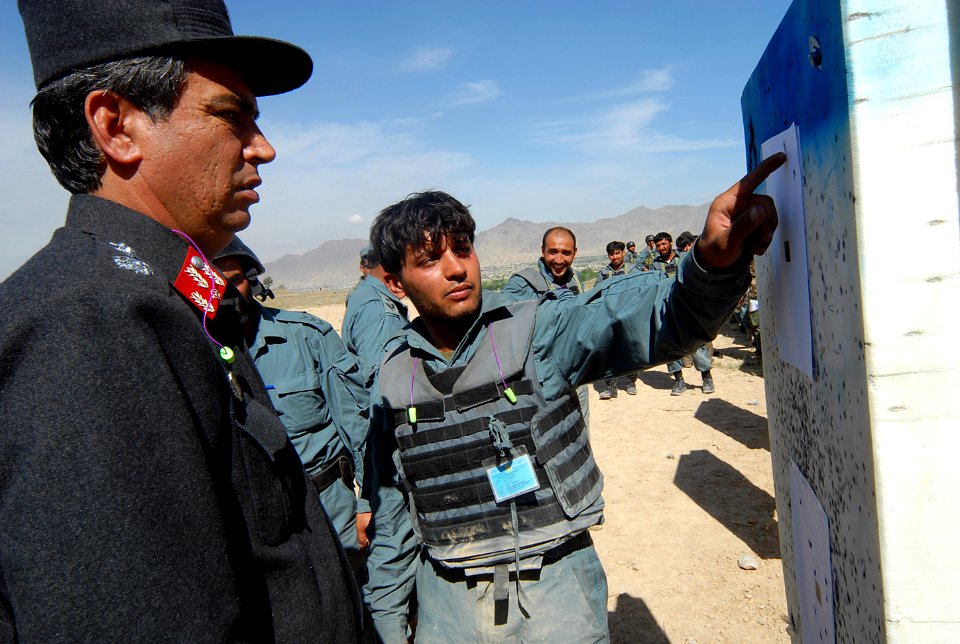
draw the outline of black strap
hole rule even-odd
[[[487,431],[489,424],[489,416],[486,416],[456,424],[420,431],[407,435],[398,437],[397,441],[400,449],[409,449],[443,441],[467,437],[480,432]],[[507,425],[529,423],[537,411],[537,407],[531,406],[506,411],[493,415]]]
[[[502,383],[495,382],[486,384],[456,395],[446,395],[441,401],[415,402],[418,422],[438,422],[444,420],[446,411],[460,411],[486,402],[490,402],[503,396],[504,389]],[[517,396],[533,394],[534,389],[532,380],[520,380],[506,383]],[[394,428],[409,422],[406,408],[398,409],[393,408],[388,412]]]
[[[341,478],[348,487],[352,487],[354,479],[354,471],[352,458],[351,460],[344,450],[341,450],[333,459],[324,466],[317,475],[311,477],[311,481],[317,490],[317,494],[321,493],[331,486],[337,480]]]
[[[567,430],[548,440],[537,450],[536,457],[538,462],[543,464],[551,460],[576,441],[583,432],[584,428],[582,417],[579,417]],[[577,398],[568,398],[566,402],[540,420],[539,424],[541,433],[546,433],[564,419],[568,417],[577,409],[578,402]]]

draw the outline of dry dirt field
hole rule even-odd
[[[672,380],[662,366],[641,373],[635,397],[620,391],[618,398],[602,402],[591,387],[590,416],[591,441],[605,478],[606,522],[592,534],[608,576],[610,629],[613,642],[702,644],[708,642],[759,643],[789,642],[782,568],[780,559],[762,373],[745,338],[734,325],[726,325],[715,343],[714,376],[717,392],[706,396],[700,391],[700,377],[692,367],[684,370],[689,389],[682,396],[670,396]],[[310,311],[340,329],[344,310],[345,292],[323,291],[311,295],[281,294],[271,305]],[[755,570],[740,569],[737,561],[747,554],[759,565]]]

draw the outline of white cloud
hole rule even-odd
[[[593,154],[691,151],[742,145],[742,141],[730,139],[690,139],[658,131],[653,125],[656,117],[669,110],[669,104],[659,99],[646,98],[636,101],[614,105],[584,118],[540,124],[532,133],[533,140],[541,143],[571,147],[581,152]]]
[[[403,198],[410,192],[449,185],[474,162],[470,155],[425,144],[402,128],[402,122],[324,123],[309,125],[270,122],[265,119],[264,130],[278,151],[277,160],[261,169],[264,182],[259,190],[262,200],[253,211],[253,221],[244,238],[265,262],[273,261],[284,254],[307,252],[332,239],[367,237],[367,224],[382,208]]]
[[[492,100],[500,96],[502,92],[498,84],[492,80],[483,80],[475,82],[465,83],[460,86],[453,99],[453,105],[459,105],[477,103]]]
[[[661,68],[641,71],[639,77],[621,86],[564,98],[560,102],[605,100],[646,94],[667,92],[674,87],[674,81],[672,67],[668,65]]]
[[[449,48],[433,47],[420,47],[399,62],[401,69],[412,72],[437,70],[441,68],[451,59],[455,52],[455,50]]]

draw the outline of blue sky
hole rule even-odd
[[[752,0],[653,2],[645,0],[528,0],[364,2],[228,1],[235,32],[283,38],[304,47],[314,57],[315,73],[305,87],[284,96],[261,98],[261,127],[279,152],[276,162],[262,168],[261,203],[252,209],[253,223],[241,236],[266,261],[312,249],[331,239],[365,237],[370,221],[381,208],[416,190],[444,189],[471,206],[481,231],[511,217],[533,220],[588,221],[618,215],[638,206],[705,203],[739,177],[745,168],[739,98],[743,88],[790,3],[786,0]],[[62,222],[68,195],[55,183],[32,141],[28,104],[34,89],[22,26],[13,1],[0,4],[0,131],[4,132],[5,153],[0,160],[0,188],[5,196],[0,277],[6,275],[42,246]]]

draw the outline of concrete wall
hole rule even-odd
[[[764,367],[780,532],[788,602],[797,639],[818,641],[801,623],[792,537],[789,466],[795,462],[812,487],[829,520],[837,641],[960,641],[960,412],[956,409],[960,396],[960,218],[958,214],[958,156],[960,25],[956,0],[870,1],[795,0],[745,88],[742,100],[749,167],[758,163],[761,143],[796,122],[799,127],[803,172],[813,371],[812,380],[780,359],[773,339],[778,334],[772,315],[763,315]],[[761,260],[757,271],[763,311],[777,306],[774,286]],[[820,42],[820,66],[811,63],[811,43]]]

